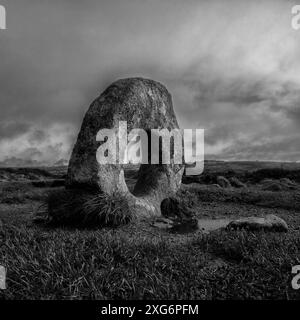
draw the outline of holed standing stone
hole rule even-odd
[[[165,165],[142,164],[139,169],[137,182],[132,195],[128,189],[124,177],[124,164],[101,164],[97,162],[96,153],[101,143],[95,140],[99,129],[119,129],[119,121],[127,121],[128,132],[133,129],[144,129],[147,133],[152,129],[174,129],[179,128],[173,108],[171,95],[163,85],[152,80],[140,78],[129,78],[119,80],[110,85],[91,105],[85,116],[75,145],[70,159],[66,183],[67,188],[99,190],[108,194],[120,193],[126,197],[139,215],[160,215],[160,205],[162,200],[175,194],[180,187],[184,166],[172,163]]]

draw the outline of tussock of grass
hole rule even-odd
[[[80,190],[61,190],[50,193],[46,201],[50,223],[56,225],[74,226],[81,227],[92,227],[107,226],[114,227],[126,224],[130,221],[133,216],[133,212],[130,208],[126,199],[120,195],[116,194],[112,196],[102,193],[87,193]]]

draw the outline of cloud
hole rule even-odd
[[[291,136],[289,137],[279,138],[265,139],[258,141],[247,141],[245,140],[235,141],[235,144],[223,150],[222,156],[219,158],[228,159],[234,159],[238,155],[240,158],[240,160],[254,160],[258,159],[265,160],[271,160],[294,161],[299,161],[300,153],[300,145],[298,136]],[[247,147],[251,144],[251,148]]]
[[[68,126],[59,124],[51,125],[45,128],[31,126],[29,130],[19,135],[15,135],[15,137],[10,137],[10,139],[6,139],[0,140],[0,162],[4,162],[6,166],[9,165],[9,161],[12,160],[12,163],[21,163],[24,159],[24,163],[28,163],[32,160],[35,165],[39,163],[42,165],[51,165],[61,159],[69,159],[70,154],[75,140],[75,134],[71,125]]]
[[[12,139],[18,136],[23,134],[23,133],[27,132],[30,127],[31,126],[27,123],[25,123],[14,121],[6,121],[8,122],[1,121],[0,124],[0,140],[5,139]]]
[[[300,110],[300,49],[299,34],[290,27],[292,1],[237,1],[161,0],[63,1],[29,0],[25,2],[3,1],[8,13],[8,29],[0,33],[0,109],[1,113],[0,132],[0,162],[21,157],[51,164],[60,159],[68,159],[82,119],[90,103],[115,79],[133,76],[142,76],[152,78],[165,84],[173,95],[174,106],[181,128],[206,128],[206,152],[217,157],[243,159],[255,155],[258,159],[273,158],[295,159],[298,145],[294,137],[299,135]],[[290,146],[284,149],[285,144],[278,141],[283,141]],[[247,148],[242,146],[247,140]]]

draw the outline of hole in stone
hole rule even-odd
[[[140,166],[140,164],[127,164],[122,167],[124,167],[124,171],[125,181],[130,192],[132,193],[133,191],[138,178],[138,173]]]
[[[149,195],[153,190],[158,189],[161,180],[161,176],[165,176],[168,175],[166,165],[162,164],[162,137],[158,138],[159,146],[157,150],[151,150],[151,134],[149,130],[146,130],[148,137],[148,144],[142,143],[140,136],[133,136],[127,147],[127,153],[126,158],[129,164],[123,165],[125,181],[130,192],[139,197],[144,197]],[[170,140],[170,145],[167,145],[170,149],[169,157],[173,160],[174,156],[174,140],[172,136]],[[159,164],[151,164],[152,156],[159,161]],[[140,161],[144,161],[148,158],[148,164],[134,164]],[[164,185],[164,188],[168,188],[169,186]]]
[[[144,145],[143,142],[138,134],[131,136],[126,149],[124,157],[128,163],[128,164],[124,165],[123,164],[125,181],[130,192],[133,193],[136,183],[138,179],[140,166],[141,166],[141,162],[145,159],[142,158],[148,155],[144,148],[148,148],[148,144]]]

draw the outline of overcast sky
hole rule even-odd
[[[228,0],[224,1],[192,0],[63,0],[0,0],[7,10],[7,30],[0,30],[0,163],[13,165],[17,163],[25,164],[44,163],[52,164],[61,159],[68,159],[79,130],[83,116],[92,101],[112,82],[119,78],[138,76],[148,77],[166,84],[173,97],[174,106],[181,128],[205,128],[206,153],[208,158],[247,160],[300,160],[300,31],[291,29],[291,8],[298,1],[256,1]]]

